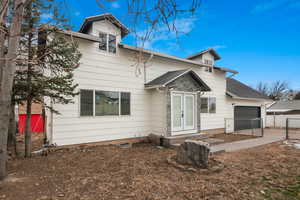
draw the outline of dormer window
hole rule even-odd
[[[100,31],[99,36],[100,41],[99,45],[99,49],[104,51],[112,53],[116,53],[116,36],[110,34],[102,33]]]
[[[213,67],[211,66],[206,66],[205,69],[206,72],[208,72],[212,73],[213,71]]]
[[[204,59],[204,64],[209,65],[213,65],[213,61],[212,60]]]

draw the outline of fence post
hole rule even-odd
[[[289,119],[287,117],[286,122],[286,138],[288,141],[289,137],[288,131],[289,127],[288,129],[289,123]]]
[[[260,119],[261,125],[261,134],[263,138],[264,136],[264,128],[263,119],[262,118]]]

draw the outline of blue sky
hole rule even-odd
[[[255,87],[259,81],[270,83],[276,80],[288,81],[292,89],[300,89],[300,0],[214,0],[203,0],[200,8],[194,17],[190,17],[186,16],[179,19],[178,24],[189,33],[182,35],[176,40],[174,34],[164,35],[157,40],[147,43],[146,47],[158,51],[180,57],[185,57],[202,50],[211,47],[215,48],[222,58],[217,65],[234,69],[240,72],[234,77],[249,85]],[[68,14],[75,31],[77,30],[85,17],[99,14],[103,12],[96,3],[96,0],[66,0],[68,7]],[[125,2],[121,0],[117,0],[107,4],[106,11],[112,13],[126,24],[126,9]],[[133,44],[135,40],[129,34],[122,43]],[[187,1],[179,0],[183,4]]]

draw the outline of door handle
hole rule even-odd
[[[181,115],[181,117],[184,118],[184,112],[182,110]]]

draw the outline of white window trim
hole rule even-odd
[[[86,89],[82,88],[82,89],[79,89],[79,93],[80,91],[81,90],[88,90],[93,91],[93,115],[89,116],[81,116],[81,102],[80,97],[81,94],[78,95],[78,111],[78,116],[81,118],[90,118],[107,117],[128,117],[132,115],[131,96],[132,98],[131,92],[127,91],[110,91],[106,90],[90,89]],[[95,95],[96,91],[114,92],[118,92],[119,94],[119,114],[117,115],[106,115],[96,116],[95,105]],[[121,112],[121,93],[129,93],[130,97],[130,114],[128,115],[122,115]]]
[[[113,55],[116,55],[118,53],[117,42],[117,36],[113,34],[105,33],[107,32],[98,31],[98,38],[100,33],[103,34],[107,35],[106,36],[106,50],[103,50],[99,48],[99,45],[97,45],[98,47],[97,49],[101,52]],[[109,51],[109,35],[115,36],[116,38],[116,42],[115,40],[116,46],[116,52],[114,53]]]

